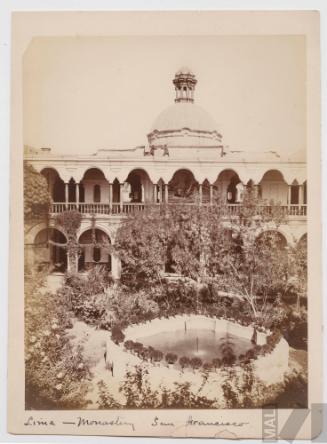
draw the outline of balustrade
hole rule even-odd
[[[129,214],[144,210],[147,204],[143,203],[63,203],[54,202],[51,207],[51,213],[60,213],[69,210],[77,210],[83,214],[122,215]],[[263,206],[257,206],[258,214],[271,214],[274,209],[279,210],[286,216],[307,216],[307,205],[295,205],[275,206],[265,205]],[[239,204],[227,204],[224,208],[226,215],[230,215],[235,216],[239,215],[241,207]],[[194,203],[190,203],[180,204],[172,203],[172,205],[199,205]],[[162,205],[159,203],[152,203],[148,205]],[[201,206],[211,206],[210,202],[205,204]]]

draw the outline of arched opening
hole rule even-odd
[[[46,266],[50,268],[52,272],[65,272],[67,269],[67,252],[65,246],[67,242],[65,235],[60,231],[54,228],[45,228],[36,235],[33,246],[34,252],[34,263],[38,270]]]
[[[68,184],[68,201],[71,202],[76,202],[76,183],[74,179],[72,178],[71,178]]]
[[[98,264],[102,265],[106,267],[108,271],[111,271],[111,259],[110,248],[111,242],[109,236],[103,231],[97,228],[93,229],[90,229],[82,233],[79,239],[79,244],[81,248],[80,256],[78,263],[78,271],[85,271],[90,269]]]
[[[305,250],[306,252],[307,248],[307,233],[303,234],[297,243],[297,247]]]
[[[97,203],[101,202],[101,190],[100,185],[96,184],[95,186],[94,184],[93,197],[93,201]]]
[[[290,204],[293,205],[298,205],[299,203],[299,186],[297,181],[295,179],[291,185],[291,193]]]
[[[279,232],[275,230],[267,230],[259,235],[256,240],[256,245],[257,243],[258,248],[264,248],[262,247],[268,248],[271,250],[278,250],[283,251],[286,249],[287,245],[287,241],[284,235]]]
[[[42,175],[46,178],[48,185],[48,190],[50,194],[53,201],[54,202],[65,202],[65,183],[60,177],[57,171],[53,168],[44,168],[41,172]]]
[[[84,176],[81,182],[82,187],[82,197],[80,194],[80,201],[88,203],[102,203],[100,202],[109,203],[109,184],[103,173],[100,169],[96,168],[91,168],[85,172]]]
[[[198,198],[199,194],[198,190],[199,186],[198,182],[195,179],[193,174],[188,170],[183,169],[176,171],[172,178],[168,184],[168,198],[169,202],[174,203],[178,203],[180,202],[185,203],[190,203],[195,202]]]
[[[218,196],[220,196],[221,200],[230,204],[234,204],[241,203],[243,199],[244,192],[244,188],[242,183],[238,175],[235,171],[229,169],[223,171],[219,174],[217,179],[214,184],[215,190]]]
[[[279,204],[283,205],[287,205],[288,201],[288,186],[283,177],[280,171],[276,170],[270,170],[265,173],[260,183],[261,197],[269,203]]]
[[[81,182],[79,185],[79,202],[84,203],[85,201],[85,191],[84,186]]]
[[[154,202],[154,188],[153,184],[148,175],[147,172],[141,169],[135,169],[129,173],[126,181],[127,187],[125,191],[124,202],[138,203],[147,202]]]
[[[113,203],[119,203],[120,201],[120,184],[116,177],[113,183]]]

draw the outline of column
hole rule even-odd
[[[254,198],[258,198],[259,196],[259,186],[258,184],[254,184],[253,186],[254,192]]]
[[[75,184],[75,196],[76,204],[76,208],[79,209],[79,184],[77,181]]]
[[[165,184],[164,187],[164,200],[165,204],[168,204],[168,184]]]
[[[157,184],[153,184],[153,202],[156,204],[158,201],[158,188]]]
[[[118,256],[114,253],[111,256],[111,270],[112,278],[115,280],[119,280],[121,276],[121,262]]]
[[[123,212],[123,191],[124,183],[120,183],[120,212]]]
[[[65,183],[65,206],[66,210],[68,208],[69,192],[69,184],[67,183]]]
[[[290,207],[291,203],[291,190],[292,186],[290,185],[288,185],[288,204]]]
[[[202,184],[199,184],[199,204],[201,207],[202,203]]]
[[[299,186],[298,204],[300,205],[303,205],[304,203],[304,197],[303,188],[303,184],[302,184],[300,185]]]
[[[160,183],[157,185],[158,189],[158,203],[160,204],[162,201],[162,184]]]
[[[210,205],[214,204],[213,203],[213,186],[211,183],[209,186],[209,195]]]
[[[111,183],[109,183],[109,210],[111,214],[112,210],[112,206],[113,194],[113,184]]]

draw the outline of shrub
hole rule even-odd
[[[129,351],[133,350],[134,346],[134,341],[130,340],[128,340],[124,342],[125,349]]]
[[[162,352],[158,350],[154,350],[153,353],[153,360],[156,362],[160,362],[163,358],[163,354]]]
[[[170,352],[166,354],[165,359],[168,364],[173,364],[177,361],[178,357],[176,354],[172,353],[171,354]]]
[[[202,365],[202,360],[200,358],[196,357],[195,357],[190,360],[190,364],[193,369],[199,369]]]
[[[182,369],[183,369],[189,366],[190,364],[190,359],[187,357],[183,356],[179,359],[179,363]]]
[[[208,372],[212,371],[213,365],[213,364],[209,362],[205,362],[203,365],[203,369]]]
[[[215,358],[212,360],[212,364],[216,371],[221,365],[221,360],[219,358]]]
[[[119,343],[123,342],[125,336],[123,332],[121,331],[120,327],[116,326],[115,325],[112,329],[111,333],[111,337],[114,343],[118,345]]]

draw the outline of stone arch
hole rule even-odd
[[[67,254],[65,246],[67,243],[67,238],[63,231],[55,227],[47,227],[45,226],[35,233],[33,244],[33,265],[37,268],[41,268],[45,266],[50,267],[51,272],[65,272],[67,269]]]
[[[86,228],[78,235],[78,242],[81,248],[80,256],[78,262],[78,271],[85,271],[90,269],[96,265],[102,265],[106,267],[108,271],[111,271],[111,239],[109,234],[101,227],[95,226]]]
[[[235,204],[239,203],[243,200],[244,188],[240,178],[238,174],[235,170],[230,168],[223,169],[225,170],[220,171],[214,184],[215,193],[219,196],[222,201],[231,204]]]
[[[276,245],[278,249],[285,250],[287,246],[291,243],[291,240],[288,240],[288,236],[286,236],[284,232],[283,232],[279,229],[267,228],[259,233],[256,237],[256,243],[259,243],[262,239],[265,243],[266,241],[268,242],[272,245]],[[273,238],[276,233],[278,238],[279,239],[271,239]],[[272,235],[272,238],[270,238],[270,235]]]
[[[270,169],[265,172],[262,177],[259,184],[259,196],[266,201],[270,203],[278,203],[282,205],[287,205],[289,200],[288,189],[288,185],[285,179],[283,174],[280,170],[274,169]]]
[[[124,194],[123,198],[123,202],[140,203],[144,202],[148,203],[154,201],[154,185],[148,173],[145,169],[141,168],[133,168],[129,173],[125,180],[125,184],[127,184],[127,190],[123,189]]]
[[[39,172],[46,178],[48,185],[48,190],[50,194],[53,201],[56,202],[65,202],[65,184],[59,173],[55,168],[51,167],[45,167]]]
[[[199,193],[199,184],[194,175],[192,171],[187,168],[182,168],[175,171],[173,175],[168,184],[168,201],[172,203],[189,203],[194,202],[198,199]]]
[[[96,203],[109,202],[109,183],[106,177],[104,172],[101,168],[95,167],[90,167],[85,170],[82,179],[79,184],[80,196],[80,202],[92,203]]]

